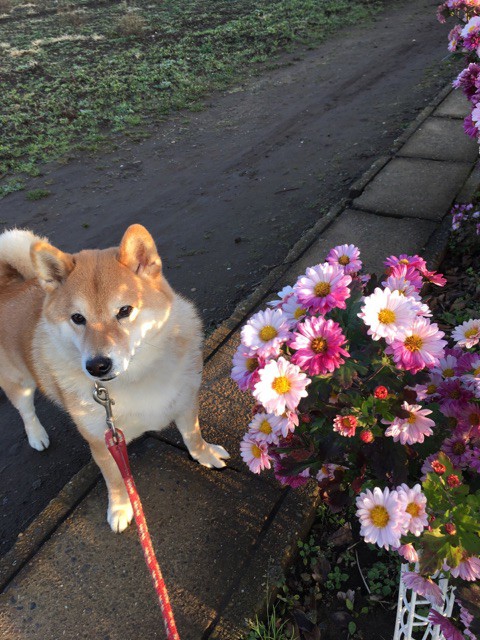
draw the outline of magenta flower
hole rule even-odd
[[[480,71],[480,65],[476,63],[470,63],[467,68],[463,69],[454,81],[453,84],[454,88],[461,88],[465,95],[469,100],[478,90],[477,84]]]
[[[236,352],[233,357],[233,366],[231,376],[233,380],[237,383],[241,391],[247,391],[248,389],[252,389],[259,378],[258,370],[264,366],[264,360],[243,345],[239,345]]]
[[[469,463],[469,467],[478,473],[480,473],[480,447],[475,446],[472,450],[470,454]]]
[[[426,416],[433,412],[427,409],[422,409],[420,405],[410,405],[405,401],[401,407],[410,414],[405,418],[396,417],[390,424],[385,432],[385,436],[391,436],[395,442],[400,441],[401,445],[409,444],[422,443],[425,437],[433,433],[431,427],[435,426],[435,422]],[[386,420],[381,422],[389,424]]]
[[[473,398],[473,394],[470,389],[466,389],[458,378],[446,379],[439,385],[438,390],[440,397],[440,405],[444,415],[455,417],[458,419],[464,407],[464,404]]]
[[[468,581],[475,581],[480,579],[480,558],[473,556],[466,556],[455,568],[451,568],[450,571],[451,575],[455,578],[459,577],[463,580]]]
[[[438,364],[444,353],[444,348],[448,343],[442,339],[445,334],[439,330],[437,324],[431,323],[426,318],[418,317],[414,321],[407,329],[403,328],[398,332],[390,345],[386,348],[386,353],[392,354],[396,367],[410,371],[414,374],[426,367],[431,368]]]
[[[454,436],[445,440],[442,445],[441,450],[448,456],[455,468],[464,469],[468,464],[470,459],[471,451],[469,444],[469,438],[464,436]]]
[[[300,303],[306,307],[313,313],[320,313],[324,314],[334,308],[346,309],[346,304],[345,300],[350,296],[350,291],[348,287],[352,280],[351,276],[346,275],[342,267],[338,265],[331,265],[327,263],[323,263],[316,266],[307,268],[305,275],[300,277],[295,285],[294,290]]]
[[[284,486],[289,486],[293,488],[297,488],[307,483],[310,478],[310,471],[308,468],[299,473],[294,475],[288,474],[282,465],[281,458],[277,457],[274,460],[274,471],[276,479]]]
[[[289,346],[297,351],[291,356],[291,361],[298,365],[310,375],[315,375],[331,373],[345,362],[344,358],[349,357],[349,353],[343,348],[346,339],[342,332],[340,325],[332,320],[326,320],[322,317],[310,317],[298,325]]]
[[[306,389],[311,381],[299,367],[294,364],[289,363],[285,358],[281,357],[276,361],[272,359],[259,373],[260,379],[255,385],[253,393],[254,397],[264,406],[268,413],[272,413],[278,416],[283,415],[287,409],[294,412],[302,398],[308,395]]]
[[[346,274],[354,274],[361,270],[362,266],[362,262],[359,258],[360,252],[358,248],[352,244],[349,245],[346,244],[337,246],[331,249],[326,259],[329,264],[341,266]]]
[[[464,636],[456,626],[447,618],[432,608],[429,613],[428,619],[431,623],[440,627],[442,633],[446,640],[464,640]]]
[[[479,133],[477,126],[473,121],[472,114],[468,114],[465,118],[463,124],[464,132],[470,137],[474,139],[478,139]]]
[[[406,587],[413,590],[419,595],[423,597],[432,604],[439,607],[443,605],[443,595],[438,585],[431,580],[433,579],[424,577],[414,572],[404,572],[402,575],[402,579]]]

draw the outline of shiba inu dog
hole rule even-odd
[[[162,265],[153,238],[143,226],[133,225],[126,230],[119,247],[102,250],[85,250],[75,254],[64,253],[29,231],[14,229],[0,234],[0,386],[21,415],[30,446],[40,451],[49,446],[49,437],[36,416],[33,399],[36,387],[67,411],[90,446],[92,454],[106,481],[109,499],[107,518],[113,531],[122,532],[134,516],[121,476],[104,442],[105,416],[103,408],[94,401],[92,394],[95,380],[110,389],[115,401],[115,417],[128,442],[148,430],[159,430],[175,422],[192,457],[207,467],[222,468],[229,455],[223,447],[207,443],[201,435],[198,419],[198,396],[202,371],[202,333],[200,321],[192,304],[173,291],[162,274]]]

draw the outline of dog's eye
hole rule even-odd
[[[78,313],[76,313],[71,316],[71,319],[75,324],[80,325],[86,324],[86,318],[82,315]]]
[[[133,307],[129,305],[127,305],[120,308],[116,316],[117,319],[119,320],[123,318],[129,317],[132,311],[133,311]]]

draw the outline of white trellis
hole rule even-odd
[[[418,608],[425,606],[431,607],[429,602],[416,594],[414,591],[405,587],[402,577],[403,572],[410,570],[408,564],[403,564],[401,570],[398,602],[394,636],[392,640],[411,640],[415,639],[422,640],[445,640],[438,625],[432,625],[428,618],[418,613]],[[455,599],[454,592],[455,588],[448,583],[448,578],[442,577],[441,573],[433,577],[436,581],[441,591],[444,598],[442,607],[431,606],[441,614],[447,617],[451,615]],[[418,566],[414,569],[418,572]]]

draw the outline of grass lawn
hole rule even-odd
[[[180,108],[199,109],[201,97],[212,90],[225,88],[245,77],[265,69],[277,54],[300,44],[316,44],[341,26],[357,23],[379,11],[382,0],[141,0],[129,5],[103,0],[91,1],[32,0],[27,4],[14,0],[0,0],[0,197],[22,187],[21,174],[39,175],[39,163],[54,159],[76,150],[96,151],[116,132],[125,132],[139,139],[151,130],[151,125]]]

